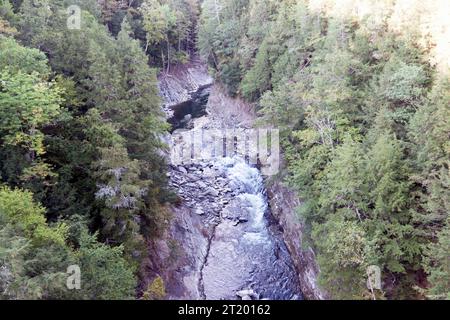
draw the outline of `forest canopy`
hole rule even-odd
[[[444,1],[383,1],[229,0],[205,0],[202,4],[199,44],[200,51],[215,69],[217,78],[225,85],[231,95],[242,96],[257,106],[260,125],[279,128],[283,137],[282,142],[286,167],[277,179],[282,179],[296,190],[303,202],[297,212],[306,229],[304,243],[316,250],[320,273],[320,285],[334,298],[356,299],[389,298],[393,299],[422,298],[450,299],[450,269],[449,220],[450,198],[449,180],[450,152],[450,108],[448,3]],[[369,292],[365,282],[366,268],[373,265],[381,267],[383,291]]]
[[[168,187],[167,146],[163,138],[169,130],[162,107],[157,75],[200,54],[209,64],[217,82],[224,86],[230,96],[242,98],[257,109],[259,126],[280,128],[284,168],[276,178],[290,186],[302,201],[297,209],[299,220],[305,230],[302,243],[316,252],[320,286],[333,299],[450,299],[450,133],[449,24],[447,0],[431,1],[237,0],[0,0],[0,299],[133,299],[141,295],[142,264],[148,256],[148,240],[162,235],[171,216],[167,205],[177,200]],[[66,270],[69,265],[79,265],[86,285],[75,291],[66,290]],[[365,280],[368,266],[381,267],[383,290],[368,290]],[[163,299],[166,292],[162,277],[156,277],[143,298]],[[67,27],[71,4],[80,7],[82,19],[79,30]]]
[[[168,130],[161,106],[157,81],[158,70],[175,59],[179,59],[188,48],[187,38],[176,31],[182,27],[180,18],[172,29],[163,29],[164,38],[145,31],[142,0],[125,7],[122,1],[74,1],[40,0],[2,1],[0,6],[0,298],[13,299],[134,299],[138,294],[139,267],[146,256],[146,239],[157,236],[164,228],[168,213],[165,205],[174,198],[167,188],[165,152],[167,147],[161,138]],[[81,290],[69,291],[66,287],[66,270],[71,265],[80,265],[84,283]],[[82,20],[79,30],[68,28],[68,6],[80,5]],[[175,46],[180,56],[166,56],[167,47]],[[176,13],[171,5],[171,15]]]

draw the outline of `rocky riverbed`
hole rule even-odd
[[[279,229],[271,218],[262,177],[257,169],[250,166],[239,158],[220,158],[212,162],[199,163],[195,165],[174,167],[171,174],[171,183],[178,191],[190,214],[199,216],[205,228],[204,232],[207,240],[198,272],[198,296],[204,299],[298,299],[302,297],[295,268]]]
[[[314,287],[317,269],[303,269],[311,273],[306,276],[299,276],[299,258],[291,256],[293,243],[283,232],[280,221],[284,222],[283,227],[292,227],[292,223],[281,216],[273,217],[270,206],[280,203],[279,199],[274,203],[268,198],[263,178],[257,168],[248,164],[238,156],[233,157],[221,157],[178,165],[171,165],[169,173],[170,185],[179,196],[179,204],[171,209],[173,216],[165,233],[162,237],[152,240],[149,246],[151,259],[144,266],[148,279],[143,283],[143,287],[156,276],[161,276],[164,280],[169,299],[239,299],[246,300],[269,299],[303,299],[302,289],[306,288],[310,297],[321,298],[320,294],[314,295],[318,289]],[[181,78],[167,82],[167,74],[160,85],[162,96],[166,98],[166,108],[176,112],[167,112],[171,123],[177,123],[174,129],[182,127],[194,130],[205,128],[224,128],[223,123],[230,123],[238,127],[244,126],[248,129],[251,117],[247,107],[240,102],[233,104],[233,100],[214,93],[215,87],[206,84],[209,76],[200,74],[204,69],[195,71],[189,70],[185,72],[177,71]],[[192,106],[196,110],[204,109],[204,115],[190,113],[193,109],[180,110],[188,103],[198,104],[195,98],[200,90],[202,95],[213,90],[213,95],[208,104]],[[189,83],[183,95],[170,93],[171,83],[176,83],[177,92],[183,92],[178,86],[183,84],[183,78],[190,74],[197,74],[198,85]],[[302,248],[293,253],[303,253]],[[224,105],[230,106],[222,112]],[[277,214],[285,213],[278,210]],[[305,280],[306,284],[299,282]]]

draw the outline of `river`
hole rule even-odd
[[[303,299],[298,276],[289,252],[284,242],[281,228],[270,212],[263,177],[257,168],[248,164],[238,156],[231,157],[218,157],[205,162],[173,166],[170,176],[170,183],[182,200],[185,210],[179,211],[183,216],[184,226],[177,229],[206,229],[196,233],[192,232],[187,236],[179,236],[181,249],[188,253],[190,263],[195,266],[182,268],[193,272],[182,271],[186,274],[183,283],[196,282],[198,297],[190,296],[194,299],[225,300],[235,299],[254,300],[265,299],[276,300]],[[176,124],[178,130],[184,126],[193,130],[222,125],[221,123],[212,123],[213,113],[218,111],[208,103],[210,88],[207,84],[210,77],[205,73],[203,79],[197,68],[177,71],[177,77],[172,76],[164,81],[164,96],[170,103],[170,108],[175,111],[170,113],[169,123]],[[185,93],[179,90],[183,83],[189,83],[189,91]],[[177,97],[188,97],[188,101],[175,102]],[[193,78],[199,79],[200,85],[193,85]],[[171,86],[178,90],[174,96],[170,91]],[[194,226],[198,218],[202,227]],[[201,116],[201,121],[196,122],[197,115]],[[201,241],[198,237],[204,237],[206,241]],[[190,106],[184,111],[183,106]],[[192,217],[184,217],[185,213]],[[203,99],[196,99],[199,95]]]
[[[237,193],[228,205],[222,210],[219,224],[215,227],[213,236],[210,241],[209,250],[202,272],[201,284],[204,299],[234,299],[237,293],[242,296],[248,295],[255,299],[269,299],[274,300],[301,299],[301,294],[295,269],[288,251],[282,239],[281,233],[276,223],[270,215],[262,176],[257,169],[248,165],[241,158],[221,158],[214,165],[230,183],[230,188]]]

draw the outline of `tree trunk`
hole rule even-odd
[[[169,40],[168,35],[166,35],[167,49],[167,73],[169,73],[170,69],[170,44]]]

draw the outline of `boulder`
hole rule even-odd
[[[200,189],[205,189],[207,187],[206,183],[205,183],[202,181],[198,181],[197,184]]]
[[[258,300],[260,299],[260,295],[256,293],[251,289],[246,289],[248,290],[242,290],[237,292],[236,295],[240,297],[241,297],[242,300]],[[244,297],[249,297],[247,298]]]
[[[236,292],[236,295],[242,298],[246,296],[251,296],[255,294],[253,290],[249,289],[245,289],[247,290],[243,290]]]
[[[186,177],[192,182],[196,182],[200,180],[200,177],[194,174],[190,174]]]
[[[215,190],[217,189],[212,188],[208,188],[206,191],[206,194],[209,195],[213,196],[214,197],[218,197],[219,195],[219,191]]]
[[[185,167],[181,166],[179,166],[178,169],[178,171],[184,174],[187,174],[187,171]]]

